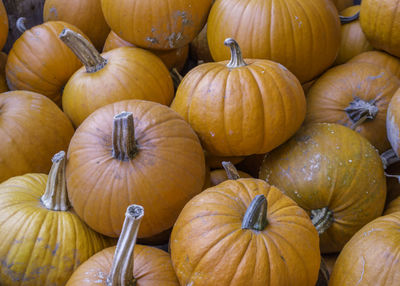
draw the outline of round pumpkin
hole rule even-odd
[[[207,23],[208,27],[207,34],[208,42],[211,54],[215,61],[229,60],[229,52],[222,45],[223,40],[228,37],[234,38],[238,42],[242,49],[244,57],[248,58],[267,59],[280,63],[290,70],[303,83],[311,80],[320,74],[326,69],[333,64],[339,49],[340,41],[340,23],[338,13],[331,0],[300,0],[296,1],[286,0],[256,0],[252,1],[232,0],[222,0],[216,2],[212,7]]]
[[[208,189],[190,200],[180,214],[171,234],[170,245],[172,262],[178,278],[181,285],[246,285],[259,286],[280,285],[284,286],[295,285],[301,286],[314,285],[317,280],[320,262],[320,256],[318,244],[318,235],[307,214],[292,201],[276,188],[258,179],[240,179],[226,181],[216,186]]]
[[[113,240],[104,237],[90,229],[72,210],[69,205],[65,182],[65,152],[61,151],[53,157],[53,166],[49,174],[32,173],[14,177],[0,184],[0,230],[1,242],[0,255],[1,259],[0,268],[0,277],[1,285],[35,285],[39,286],[48,285],[64,285],[77,267],[95,253],[111,245]]]
[[[61,33],[60,37],[76,54],[84,64],[85,67],[80,68],[68,81],[63,91],[62,102],[63,109],[73,123],[75,127],[79,126],[90,114],[101,107],[114,102],[131,99],[140,99],[152,101],[167,105],[171,104],[174,94],[173,83],[170,74],[160,59],[151,53],[138,48],[126,47],[116,49],[100,55],[92,44],[77,33],[67,29]]]
[[[400,85],[399,79],[385,69],[378,66],[366,63],[351,63],[339,66],[329,70],[314,83],[307,96],[307,108],[306,123],[324,122],[341,124],[354,129],[366,138],[381,152],[386,151],[390,146],[386,134],[386,115],[388,106],[392,97]]]
[[[43,17],[43,21],[63,21],[72,24],[80,29],[91,41],[98,50],[101,50],[110,31],[110,29],[105,21],[101,7],[101,0],[70,0],[67,2],[64,0],[46,0],[44,4]]]
[[[179,213],[187,201],[202,190],[205,179],[205,165],[204,154],[197,136],[187,123],[167,106],[152,102],[139,100],[127,100],[104,106],[93,113],[82,123],[73,136],[68,150],[67,181],[69,197],[77,214],[93,229],[108,236],[117,237],[120,233],[124,218],[124,210],[129,204],[136,203],[147,209],[139,234],[139,238],[150,237],[172,227]]]
[[[0,51],[2,50],[6,42],[8,35],[8,20],[7,13],[6,11],[2,0],[0,0]]]
[[[334,253],[340,251],[346,243],[361,227],[382,214],[386,196],[386,183],[381,160],[377,151],[365,138],[348,128],[337,124],[317,123],[307,125],[285,144],[269,153],[266,157],[261,168],[259,177],[265,180],[270,184],[276,186],[285,194],[294,200],[301,207],[311,214],[314,223],[320,234],[321,253]]]
[[[22,175],[28,173],[45,173],[49,172],[51,165],[51,159],[54,154],[60,150],[67,150],[71,138],[74,133],[72,125],[65,114],[50,100],[44,96],[36,93],[25,91],[13,91],[0,94],[0,182],[12,177]]]
[[[398,158],[400,155],[400,101],[400,90],[397,90],[394,95],[390,102],[387,112],[387,118],[386,122],[387,136],[391,146]]]
[[[48,97],[58,104],[61,105],[61,99],[62,89],[74,72],[80,68],[82,64],[74,54],[58,37],[64,28],[68,28],[78,33],[82,33],[79,29],[67,23],[59,21],[50,21],[34,27],[26,31],[17,39],[9,53],[6,68],[6,77],[10,90],[27,90],[39,93]]]
[[[400,8],[399,10],[400,0],[364,0],[361,2],[360,15],[360,23],[363,31],[368,40],[374,48],[385,51],[395,56],[400,57]]]
[[[129,42],[143,48],[162,50],[176,49],[184,46],[190,43],[200,31],[206,22],[208,13],[212,3],[212,0],[204,0],[200,1],[192,0],[164,0],[166,1],[150,0],[145,1],[137,0],[101,0],[103,12],[107,22],[113,31],[115,31],[120,37]]]
[[[265,153],[280,145],[296,132],[302,123],[305,113],[305,97],[301,85],[294,75],[283,66],[269,60],[249,59],[243,60],[239,47],[233,39],[226,39],[225,44],[231,48],[231,62],[206,63],[196,67],[186,74],[179,86],[171,106],[176,111],[191,125],[198,135],[206,151],[212,155],[221,156],[242,156]],[[215,5],[223,1],[218,1]]]
[[[334,4],[337,7],[338,11],[342,11],[344,9],[354,5],[355,0],[331,0]]]
[[[207,23],[196,37],[190,44],[190,53],[192,58],[196,60],[199,63],[209,62],[213,62],[213,59],[210,52],[208,44],[207,35]]]
[[[7,56],[5,53],[1,52],[0,53],[0,93],[8,91],[8,88],[5,75],[5,68],[7,60]]]
[[[400,212],[395,213],[378,218],[365,226],[354,235],[341,252],[335,264],[330,281],[329,286],[339,286],[368,285],[385,286],[398,285],[400,280],[400,273],[398,270],[400,267],[400,261],[398,258],[400,254],[400,238],[399,234],[400,216]]]

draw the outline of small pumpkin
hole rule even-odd
[[[5,75],[5,68],[7,59],[7,55],[5,53],[1,52],[0,53],[0,93],[8,91],[8,88]]]
[[[14,177],[0,184],[0,233],[2,240],[0,251],[1,262],[0,267],[0,279],[2,285],[64,285],[77,267],[95,253],[113,244],[113,240],[102,236],[92,230],[70,209],[65,182],[65,151],[56,154],[52,159],[53,165],[49,175],[37,173]]]
[[[397,90],[393,96],[393,97],[390,102],[387,112],[386,126],[387,132],[387,136],[391,146],[397,157],[400,157],[400,109],[399,111],[400,105],[400,90]]]
[[[0,51],[2,50],[6,42],[8,35],[8,17],[2,0],[0,0]]]

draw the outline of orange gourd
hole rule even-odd
[[[7,13],[6,11],[2,0],[0,0],[0,51],[2,50],[6,42],[8,34],[8,20]]]

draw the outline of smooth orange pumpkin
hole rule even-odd
[[[0,0],[0,51],[2,50],[6,42],[8,34],[8,20],[7,13],[6,11],[2,0]]]
[[[392,148],[398,157],[400,156],[400,90],[397,90],[393,96],[393,97],[390,102],[387,112],[387,119],[386,123],[387,135],[389,141]]]
[[[222,0],[216,2],[212,7],[207,23],[208,27],[207,34],[208,42],[211,54],[215,61],[229,60],[229,52],[222,45],[224,39],[228,37],[235,38],[241,47],[245,58],[267,59],[280,63],[290,70],[302,83],[312,80],[333,64],[339,49],[340,41],[340,23],[338,13],[331,0],[300,0],[296,1],[286,0],[256,0],[252,1],[232,0]]]
[[[29,173],[48,173],[51,166],[51,159],[54,154],[61,150],[67,150],[71,138],[74,133],[72,125],[65,114],[50,100],[44,96],[36,93],[25,91],[13,91],[0,94],[0,139],[0,178],[0,182],[12,177]]]
[[[101,50],[110,31],[110,29],[105,21],[101,7],[101,0],[68,0],[68,3],[64,0],[46,0],[44,4],[43,17],[44,21],[63,21],[72,24],[80,29],[91,41],[98,50]]]
[[[216,186],[208,189],[190,200],[181,213],[172,231],[170,243],[172,262],[181,285],[238,285],[266,286],[273,285],[287,286],[292,285],[304,286],[314,285],[317,280],[320,262],[320,256],[318,244],[318,235],[307,214],[279,190],[258,179],[239,179],[226,181]]]
[[[225,44],[231,48],[231,62],[205,63],[191,70],[183,79],[170,106],[176,111],[191,125],[198,135],[206,151],[212,155],[221,156],[242,156],[265,153],[280,145],[296,132],[302,123],[305,113],[305,97],[301,85],[294,75],[283,66],[274,62],[266,60],[250,59],[243,60],[239,47],[234,39],[226,39]]]
[[[300,206],[311,214],[314,223],[320,234],[321,253],[332,253],[339,252],[350,238],[363,226],[382,214],[386,196],[386,183],[382,163],[379,155],[375,148],[362,136],[348,128],[337,124],[318,123],[307,125],[285,144],[271,152],[266,156],[260,171],[260,178],[265,180],[270,184],[276,186]]]
[[[7,55],[5,53],[1,52],[0,53],[0,93],[8,91],[8,88],[5,75],[5,68],[7,59]]]
[[[101,0],[103,12],[107,22],[113,31],[114,31],[123,39],[140,47],[145,48],[161,50],[177,49],[190,43],[200,31],[205,24],[212,0],[204,0],[200,1],[196,0],[165,0],[160,2],[159,0],[149,0],[145,1],[137,0]]]

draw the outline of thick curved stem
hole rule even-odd
[[[400,158],[398,157],[393,149],[390,149],[384,152],[380,155],[383,165],[384,169],[386,169],[391,165],[400,161]]]
[[[135,136],[133,114],[130,112],[125,112],[125,111],[113,117],[114,118],[112,136],[112,156],[117,159],[123,161],[127,161],[134,158],[137,152],[137,149],[135,141]]]
[[[242,229],[249,229],[253,230],[260,231],[264,230],[268,223],[267,218],[267,201],[264,195],[257,195],[253,200],[247,210],[244,216],[242,223]]]
[[[66,161],[65,156],[65,152],[61,151],[53,156],[52,160],[53,164],[49,173],[45,192],[41,198],[41,202],[47,209],[55,211],[67,211],[70,207],[66,186],[65,169]]]
[[[236,168],[231,162],[227,161],[224,161],[223,160],[222,165],[226,172],[227,176],[229,180],[236,180],[240,178],[240,176]]]
[[[22,17],[18,18],[16,22],[16,26],[17,30],[21,33],[24,33],[27,29],[25,24],[26,20],[26,18],[25,17]]]
[[[144,213],[143,207],[138,205],[130,205],[127,210],[121,234],[117,244],[110,273],[107,279],[107,286],[133,286],[137,284],[133,274],[134,264],[134,249],[140,224]]]
[[[243,59],[242,55],[241,50],[238,44],[235,40],[231,38],[227,38],[224,42],[225,47],[226,46],[229,46],[231,51],[231,57],[230,61],[227,65],[228,68],[236,68],[240,67],[245,66],[247,65]]]
[[[347,17],[343,16],[339,16],[341,24],[345,24],[350,23],[359,19],[360,14],[359,10],[357,13],[351,16]]]
[[[326,207],[324,208],[313,210],[311,210],[311,219],[313,224],[316,228],[318,232],[320,235],[324,233],[333,224],[334,220],[333,212]]]
[[[350,119],[353,123],[351,127],[354,130],[359,126],[365,121],[368,119],[373,120],[376,116],[379,110],[376,106],[374,100],[369,101],[365,101],[361,99],[358,97],[354,97],[354,99],[345,110],[345,111]]]
[[[79,59],[85,66],[87,72],[92,73],[96,72],[100,70],[107,64],[107,60],[103,58],[93,45],[81,35],[67,28],[66,28],[60,33],[59,37],[72,51]]]

